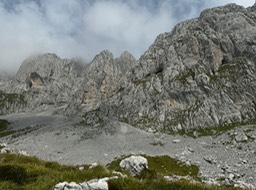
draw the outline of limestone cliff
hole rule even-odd
[[[123,77],[122,92],[116,93],[114,97],[105,102],[100,105],[99,109],[102,114],[127,122],[135,126],[145,129],[161,130],[167,132],[174,130],[193,128],[214,127],[235,122],[248,122],[255,119],[256,113],[256,98],[256,75],[255,71],[256,49],[256,6],[246,8],[233,4],[224,6],[203,11],[199,18],[186,21],[179,24],[170,32],[159,35],[155,41],[130,71],[127,76]]]

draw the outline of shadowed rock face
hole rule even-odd
[[[27,89],[34,87],[41,87],[45,86],[43,81],[40,75],[39,76],[36,72],[32,72],[29,77],[26,78],[26,88],[29,88]]]
[[[137,62],[129,52],[125,52],[118,58],[114,59],[113,54],[106,50],[97,55],[91,63],[84,66],[74,60],[62,59],[53,54],[46,54],[24,60],[16,76],[21,83],[12,83],[11,88],[1,88],[20,93],[22,92],[21,84],[25,82],[28,73],[36,72],[41,77],[45,87],[41,89],[27,91],[26,98],[29,103],[27,110],[35,109],[43,105],[45,110],[62,106],[62,113],[67,115],[78,113],[84,117],[84,121],[92,125],[101,123],[106,119],[113,119],[127,122],[137,127],[145,129],[168,132],[174,130],[207,127],[213,127],[234,122],[245,122],[255,119],[256,111],[256,69],[255,65],[256,55],[256,6],[246,8],[233,4],[206,10],[202,12],[199,18],[185,21],[175,26],[171,32],[160,34],[155,41]]]

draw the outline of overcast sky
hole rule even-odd
[[[203,9],[223,5],[229,3],[236,3],[245,7],[254,5],[255,0],[150,0],[0,0],[0,70],[9,70],[16,71],[23,60],[31,54],[48,52],[55,53],[63,58],[80,57],[89,62],[96,54],[105,49],[109,49],[116,57],[126,50],[130,52],[137,58],[152,44],[157,35],[161,33],[170,31],[177,22],[187,19],[197,17]]]

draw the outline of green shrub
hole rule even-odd
[[[28,171],[24,166],[14,165],[1,165],[0,168],[0,180],[3,181],[11,181],[18,184],[23,184],[27,182],[27,181],[31,179],[31,177],[35,177],[33,176],[31,176]]]

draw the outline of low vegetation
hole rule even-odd
[[[233,129],[237,127],[241,127],[249,125],[255,125],[256,123],[256,119],[254,119],[244,122],[235,122],[228,124],[223,125],[212,128],[203,128],[195,129],[183,130],[185,129],[178,131],[179,135],[184,135],[189,136],[194,138],[204,136],[218,136]]]
[[[15,106],[21,107],[25,105],[26,105],[25,96],[22,94],[11,93],[7,93],[0,91],[0,115],[6,114],[6,113],[11,111]]]
[[[11,134],[14,132],[10,130],[8,130],[8,126],[9,122],[6,120],[0,119],[0,137],[6,136]]]
[[[99,166],[89,170],[89,166],[82,166],[86,169],[80,171],[78,166],[70,166],[60,165],[55,162],[49,162],[43,161],[35,157],[30,157],[21,155],[7,154],[0,154],[0,190],[47,190],[54,189],[55,184],[65,181],[70,181],[81,182],[95,178],[99,178],[109,176],[112,174],[103,167]]]
[[[55,162],[51,162],[43,161],[35,157],[31,157],[27,156],[10,154],[0,154],[0,190],[49,190],[54,189],[55,184],[65,181],[73,181],[78,183],[87,180],[111,176],[113,170],[117,170],[121,171],[119,167],[120,158],[114,161],[105,167],[99,166],[91,169],[86,165],[83,166],[85,170],[79,170],[79,166],[71,166],[61,165]],[[189,167],[184,165],[178,161],[167,156],[153,157],[147,156],[149,163],[149,170],[147,170],[137,177],[132,177],[127,173],[128,176],[124,178],[120,177],[116,180],[109,180],[109,190],[156,190],[160,189],[163,190],[215,190],[220,190],[233,189],[235,188],[227,187],[207,186],[199,182],[198,183],[187,180],[181,180],[174,182],[169,182],[162,176],[171,174],[182,175],[189,175],[197,180],[198,168],[194,166]]]

